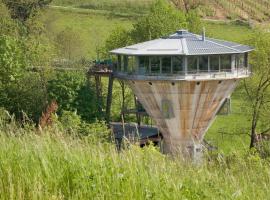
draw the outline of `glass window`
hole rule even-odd
[[[149,72],[149,57],[144,56],[140,56],[139,59],[139,69],[138,73],[141,74],[145,74],[143,73]]]
[[[151,73],[160,73],[160,58],[158,57],[151,57]]]
[[[162,73],[166,74],[171,73],[171,57],[167,56],[166,57],[162,57]]]
[[[235,66],[236,70],[238,68],[243,68],[245,65],[245,55],[243,54],[236,54],[235,57]]]
[[[135,70],[135,60],[134,56],[128,56],[128,63],[127,70],[130,74],[130,72],[134,72]]]
[[[128,64],[128,56],[123,56],[123,66],[122,70],[126,72],[127,72]]]
[[[220,58],[220,65],[221,71],[230,71],[231,69],[231,55],[221,55]]]
[[[173,69],[173,73],[179,73],[184,71],[183,66],[183,57],[177,56],[176,56],[172,57],[173,64],[172,62]]]
[[[198,60],[196,56],[189,56],[188,59],[188,73],[197,73],[197,60]]]
[[[202,72],[208,72],[208,56],[200,56],[199,59],[199,71]]]
[[[121,71],[121,55],[118,55],[117,58],[117,71]]]
[[[210,57],[210,70],[212,71],[216,71],[214,72],[219,71],[219,55],[213,55],[211,56]]]
[[[248,67],[248,53],[245,53],[244,56],[244,66],[247,67]]]

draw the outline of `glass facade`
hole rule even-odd
[[[235,55],[235,67],[236,69],[246,67],[247,66],[246,61],[245,54],[239,54]]]
[[[219,55],[211,55],[210,57],[209,55],[210,65],[210,71],[214,72],[218,72],[220,70],[219,65],[219,57],[220,59]]]
[[[138,69],[138,73],[141,74],[149,73],[149,57],[147,56],[142,56],[138,57],[138,65],[139,63]]]
[[[210,73],[225,72],[231,72],[238,69],[247,68],[248,66],[248,53],[238,54],[230,55],[232,54],[216,55],[188,56],[137,56],[117,55],[117,71],[129,73],[142,75],[146,74],[153,75],[165,74],[169,75],[186,74]]]
[[[187,67],[188,73],[197,73],[198,67],[198,57],[196,56],[189,56],[187,57],[188,61],[188,65]]]
[[[162,57],[162,64],[161,62],[162,69],[162,73],[167,74],[171,73],[171,66],[172,68],[171,63],[171,56],[165,56],[167,57]]]
[[[199,59],[199,72],[208,72],[208,56],[200,56]]]
[[[183,73],[184,71],[184,60],[182,56],[173,56],[172,59],[172,66],[174,75],[176,72],[176,74],[179,73]]]
[[[152,57],[150,57],[150,73],[157,74],[161,72],[160,68],[161,60],[160,62],[160,57],[154,56]]]
[[[220,55],[220,70],[226,72],[231,71],[231,67],[232,61],[231,57],[233,56],[230,55]]]

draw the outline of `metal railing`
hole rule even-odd
[[[231,69],[211,70],[187,71],[183,71],[175,73],[153,73],[149,72],[139,73],[137,71],[129,72],[115,71],[114,74],[119,77],[129,79],[143,79],[147,78],[152,79],[158,79],[186,79],[190,80],[191,79],[206,79],[211,78],[209,79],[228,78],[242,78],[250,76],[251,72],[250,68],[248,67],[241,67],[243,68]]]

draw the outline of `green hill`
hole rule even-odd
[[[270,15],[269,11],[270,5],[270,1],[266,0],[259,0],[255,1],[251,0],[188,0],[185,1],[181,0],[167,0],[174,4],[180,9],[191,8],[197,8],[201,15],[207,18],[218,19],[238,19],[247,20],[252,19],[261,22],[270,20]],[[154,0],[100,0],[98,1],[94,0],[55,0],[52,5],[66,6],[70,6],[78,8],[94,9],[103,10],[108,10],[114,12],[119,12],[138,13],[142,14],[146,12],[149,7]],[[186,5],[182,2],[187,2],[187,5]]]

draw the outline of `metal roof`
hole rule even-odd
[[[110,51],[110,52],[115,54],[136,55],[198,55],[221,54],[228,54],[241,53],[248,52],[253,50],[253,48],[249,46],[227,41],[204,37],[204,35],[199,35],[191,33],[186,30],[180,30],[169,36],[153,40],[128,46]]]

